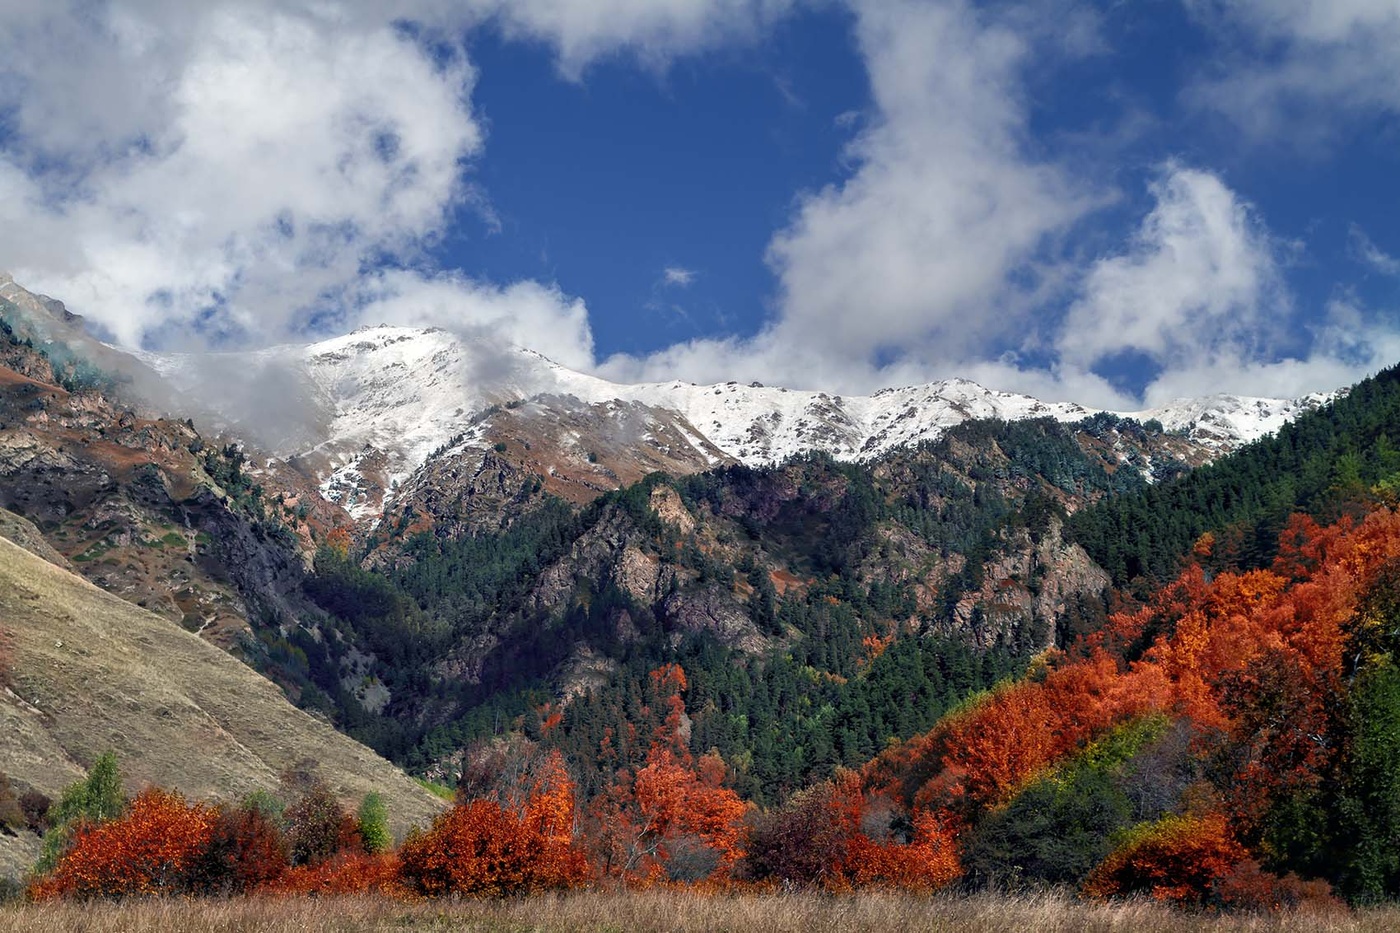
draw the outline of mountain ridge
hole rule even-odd
[[[219,361],[214,370],[259,373],[270,383],[301,386],[311,405],[298,420],[314,432],[271,446],[272,454],[303,463],[326,496],[363,521],[379,516],[394,487],[404,483],[437,455],[487,450],[511,438],[491,430],[501,412],[548,399],[569,400],[596,410],[603,433],[629,435],[637,447],[651,447],[662,466],[688,473],[736,462],[751,466],[770,465],[814,449],[846,461],[866,461],[896,447],[935,439],[954,424],[981,418],[1008,420],[1043,417],[1074,423],[1100,411],[1070,402],[1046,402],[956,378],[860,396],[730,382],[706,385],[682,382],[623,384],[571,370],[529,349],[472,343],[444,329],[375,325],[320,342],[241,354],[187,355],[139,354],[144,362],[196,397],[214,397],[200,388],[210,359]],[[1111,415],[1161,423],[1166,431],[1186,434],[1211,458],[1277,430],[1282,423],[1337,396],[1334,391],[1287,399],[1220,395],[1181,400],[1159,407]],[[599,459],[589,435],[564,431],[553,459],[575,463]],[[240,422],[239,412],[226,401],[216,415],[232,426]]]

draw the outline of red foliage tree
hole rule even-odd
[[[80,826],[75,833],[72,844],[51,875],[35,883],[31,893],[37,898],[66,897],[128,897],[183,893],[191,889],[193,873],[208,847],[218,816],[208,806],[187,804],[180,794],[150,788],[134,798],[124,816],[110,822]]]
[[[1219,903],[1216,887],[1236,872],[1237,867],[1248,860],[1248,853],[1232,834],[1224,817],[1219,814],[1201,818],[1171,817],[1138,830],[1096,868],[1085,883],[1084,892],[1095,897],[1112,897],[1142,894],[1180,906],[1201,907]]]
[[[400,849],[401,877],[411,890],[426,895],[504,896],[577,885],[587,878],[587,863],[581,853],[570,845],[559,846],[558,839],[547,836],[536,821],[509,813],[493,800],[476,800],[458,804],[437,818],[428,831],[410,836]]]
[[[682,694],[687,687],[685,671],[677,664],[668,664],[649,673],[649,702],[666,711],[664,717],[654,721],[653,740],[644,760],[631,768],[620,767],[610,788],[592,801],[588,813],[590,843],[601,870],[630,882],[672,881],[726,880],[743,854],[748,830],[743,822],[749,807],[732,789],[722,786],[728,770],[716,751],[706,755],[697,763],[688,746],[688,727]]]
[[[265,813],[253,806],[230,807],[219,806],[208,844],[193,870],[192,887],[196,893],[225,896],[249,893],[275,885],[288,869],[289,850],[279,827]]]
[[[372,894],[390,897],[402,897],[408,893],[402,879],[402,866],[398,857],[390,853],[372,854],[343,848],[327,859],[311,864],[298,865],[284,872],[262,889],[271,893],[293,895],[353,895]]]

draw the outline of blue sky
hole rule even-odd
[[[188,4],[170,0],[4,0],[7,32],[0,40],[0,263],[23,284],[63,299],[120,343],[150,347],[232,347],[305,340],[380,321],[450,327],[478,341],[529,345],[571,366],[617,379],[748,380],[851,393],[957,375],[1050,398],[1126,408],[1215,391],[1286,396],[1338,386],[1400,359],[1400,138],[1400,0],[1143,0],[1136,2],[917,0],[405,0],[253,0]]]

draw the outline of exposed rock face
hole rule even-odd
[[[666,617],[673,621],[677,634],[708,632],[717,637],[720,642],[750,652],[757,652],[771,646],[771,642],[759,632],[744,605],[739,602],[731,591],[712,586],[684,594],[674,593],[663,602],[662,607]]]
[[[54,371],[42,354],[10,338],[0,337],[5,366],[0,367],[0,506],[35,522],[50,544],[83,575],[105,589],[230,648],[239,642],[253,612],[276,620],[293,617],[302,569],[294,538],[273,540],[278,522],[252,520],[206,470],[206,456],[217,455],[188,423],[144,416],[113,403],[99,388],[71,390],[41,379]]]
[[[1079,545],[1066,543],[1061,536],[1062,523],[1056,518],[1037,542],[1025,534],[1007,541],[1005,549],[985,564],[983,586],[959,599],[950,618],[938,628],[951,633],[962,633],[980,647],[987,648],[1014,632],[1042,649],[1065,643],[1064,621],[1078,601],[1098,599],[1111,583],[1109,575],[1094,563]]]

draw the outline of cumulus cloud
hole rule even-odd
[[[1158,370],[1145,389],[1143,399],[1148,407],[1208,392],[1294,396],[1350,383],[1386,364],[1400,351],[1400,337],[1378,317],[1351,300],[1334,299],[1317,322],[1300,328],[1282,272],[1293,246],[1273,238],[1254,209],[1214,174],[1169,162],[1150,187],[1155,203],[1123,252],[1097,260],[1086,273],[1081,293],[1066,317],[1058,341],[1057,378],[1092,389],[1094,372],[1117,355],[1131,353],[1148,359]],[[1111,395],[1083,396],[1109,405]]]
[[[1065,365],[1087,369],[1116,354],[1134,352],[1146,355],[1161,367],[1176,367],[1203,356],[1246,354],[1254,343],[1269,343],[1269,332],[1289,313],[1289,297],[1283,286],[1274,243],[1249,208],[1216,175],[1171,164],[1150,187],[1157,203],[1138,228],[1126,253],[1098,260],[1087,274],[1082,296],[1070,310],[1057,345]]]
[[[956,374],[958,367],[1026,327],[1033,306],[1029,299],[1045,271],[1037,267],[1048,241],[1074,224],[1102,195],[1072,181],[1061,168],[1028,155],[1022,72],[1033,52],[1020,32],[963,2],[889,2],[856,3],[856,40],[870,76],[874,110],[846,153],[854,169],[848,180],[799,197],[791,221],[773,237],[767,256],[780,284],[775,319],[752,340],[699,340],[673,347],[648,359],[614,358],[605,367],[614,376],[660,378],[672,372],[697,381],[719,378],[759,379],[848,391],[873,388],[882,382]]]
[[[598,58],[627,52],[651,68],[664,68],[674,57],[732,43],[754,41],[796,5],[795,0],[471,0],[477,10],[492,17],[507,36],[546,41],[556,49],[561,72],[572,79],[579,79],[588,64]]]
[[[859,167],[848,181],[802,198],[792,223],[772,240],[768,258],[780,280],[782,317],[777,329],[780,340],[804,335],[839,353],[866,355],[915,342],[949,359],[1019,326],[1016,314],[987,314],[986,308],[1014,306],[1009,274],[1028,265],[1048,236],[1079,218],[1089,202],[1055,166],[1037,162],[1024,151],[1025,114],[1019,77],[1029,50],[1015,32],[986,21],[969,5],[884,2],[861,6],[856,34],[868,66],[879,117],[852,143],[849,155]]]
[[[0,245],[19,280],[75,303],[127,345],[182,334],[279,336],[294,328],[303,310],[355,281],[362,266],[380,257],[411,258],[424,240],[437,232],[462,190],[462,163],[480,150],[483,136],[468,99],[475,75],[459,50],[431,55],[411,36],[379,17],[324,4],[171,4],[149,2],[29,20],[0,50],[9,79],[4,86],[20,130],[0,155]],[[121,98],[125,83],[142,89],[133,103],[108,112],[106,95],[88,99],[83,91],[110,76]],[[73,56],[64,47],[69,37],[94,57]]]

